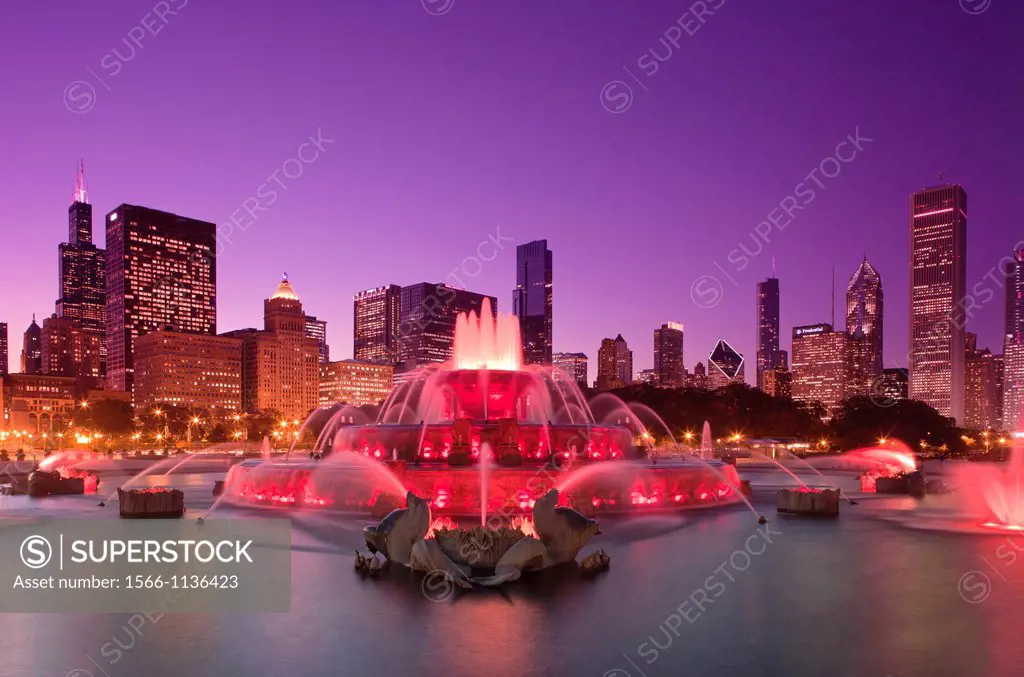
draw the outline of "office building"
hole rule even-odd
[[[976,430],[1000,430],[1002,415],[1002,383],[1003,371],[1002,356],[993,354],[989,349],[978,350],[972,345],[965,360],[965,410],[964,427]]]
[[[6,375],[8,372],[8,362],[9,358],[8,345],[8,326],[6,322],[0,322],[0,376]]]
[[[41,329],[37,323],[33,314],[32,322],[23,334],[23,344],[20,363],[21,367],[21,373],[26,374],[42,374]]]
[[[401,287],[394,284],[358,292],[354,297],[353,350],[354,360],[382,364],[394,364],[399,361],[398,343],[401,314]]]
[[[756,313],[757,332],[756,341],[756,386],[764,391],[763,371],[786,367],[786,355],[780,348],[780,297],[779,280],[772,276],[757,284]]]
[[[135,344],[135,377],[134,396],[136,408],[141,411],[163,404],[180,406],[196,410],[204,410],[219,418],[242,412],[242,340],[238,338],[166,331],[156,331],[137,337]]]
[[[242,339],[242,406],[245,411],[275,410],[288,419],[305,419],[311,411],[319,406],[320,399],[319,392],[319,344],[306,335],[306,318],[301,301],[285,275],[272,296],[264,301],[264,330],[245,329],[226,332],[223,336]]]
[[[564,372],[581,388],[587,388],[588,384],[588,356],[583,353],[562,353],[553,353],[553,362],[555,367]]]
[[[1005,335],[1012,337],[1014,341],[1024,342],[1024,248],[1017,248],[1012,253],[1012,264],[1008,267],[1002,265],[1002,269],[1006,276],[1005,309]]]
[[[633,355],[624,338],[619,334],[615,339],[607,338],[603,339],[598,353],[598,370],[595,388],[599,390],[606,390],[624,387],[631,384],[633,380]]]
[[[122,204],[106,217],[107,387],[112,390],[131,392],[133,387],[133,345],[138,336],[157,330],[216,335],[216,245],[214,224],[134,205]]]
[[[40,335],[41,373],[54,376],[75,377],[91,377],[97,382],[101,375],[102,351],[101,335],[94,331],[85,331],[76,320],[54,314],[43,322]]]
[[[908,399],[908,389],[909,377],[908,370],[903,368],[885,368],[872,389],[872,395],[884,402],[894,402],[900,400]]]
[[[53,445],[56,434],[62,433],[72,419],[76,401],[76,378],[21,373],[4,375],[0,389],[0,427],[9,432],[18,431],[33,435],[47,435]]]
[[[306,335],[307,337],[317,341],[319,362],[322,366],[330,361],[329,356],[329,346],[327,342],[327,324],[326,320],[319,320],[314,316],[307,315],[305,319]]]
[[[653,384],[665,387],[678,388],[684,385],[685,368],[684,363],[684,328],[682,324],[674,322],[666,322],[658,329],[654,329],[654,377]]]
[[[90,358],[94,366],[90,368],[98,376],[105,375],[106,343],[106,252],[93,243],[93,231],[92,206],[89,202],[85,184],[84,165],[80,163],[72,203],[69,208],[68,229],[68,241],[58,246],[58,296],[55,306],[56,317],[76,323],[85,343],[99,347],[99,354]]]
[[[743,356],[733,349],[727,341],[720,339],[709,356],[707,368],[707,388],[714,390],[735,383],[745,383],[745,368]]]
[[[553,317],[552,284],[552,252],[548,249],[546,240],[538,240],[517,246],[517,273],[516,288],[513,294],[513,314],[519,318],[523,349],[523,358],[525,364],[551,364],[553,359],[552,348],[552,321]]]
[[[883,290],[880,276],[865,256],[861,264],[849,280],[846,295],[846,331],[856,342],[854,360],[854,379],[863,382],[866,389],[882,373],[883,363]]]
[[[921,190],[911,196],[911,339],[909,397],[927,403],[944,416],[952,417],[961,425],[964,419],[965,345],[964,338],[964,299],[966,290],[967,218],[967,196],[963,188],[955,184]]]
[[[791,372],[784,368],[779,367],[765,370],[762,375],[763,377],[761,390],[767,394],[776,397],[792,397],[792,386]]]
[[[419,283],[401,288],[400,317],[398,342],[399,346],[400,367],[403,371],[413,369],[427,364],[444,362],[452,359],[456,316],[461,313],[473,312],[482,313],[484,299],[489,299],[493,317],[497,316],[497,298],[451,287],[442,283]]]
[[[394,365],[362,362],[354,360],[344,360],[329,363],[320,367],[319,400],[320,407],[329,407],[342,403],[354,406],[377,405],[386,399],[391,390],[394,372]]]
[[[835,332],[830,324],[822,324],[794,327],[792,338],[792,362],[791,391],[793,400],[809,403],[818,402],[825,406],[826,420],[831,417],[847,397],[852,395],[851,389],[853,365],[850,353],[851,338],[844,332]]]

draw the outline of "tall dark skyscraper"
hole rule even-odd
[[[497,316],[497,299],[465,290],[453,288],[442,283],[420,283],[401,288],[399,335],[399,356],[403,369],[410,369],[432,363],[444,362],[452,358],[457,314],[473,311],[480,314],[485,297],[491,300],[492,316]]]
[[[763,373],[767,370],[786,367],[786,358],[780,348],[780,292],[778,278],[770,277],[757,284],[756,320],[757,324],[756,351],[756,384],[759,389],[764,389]]]
[[[853,352],[853,378],[863,381],[863,387],[869,387],[874,380],[882,374],[883,364],[883,292],[880,276],[865,256],[862,263],[851,277],[847,286],[846,299],[846,331],[855,341],[850,345]]]
[[[1019,248],[1012,251],[1013,265],[1008,269],[1003,269],[1006,274],[1005,320],[1004,335],[1012,338],[1016,343],[1024,343],[1024,248]]]
[[[32,322],[23,334],[23,348],[21,354],[21,372],[25,374],[42,374],[41,329],[37,322],[33,314]]]
[[[58,297],[55,307],[57,317],[74,321],[85,335],[89,343],[100,347],[96,368],[102,375],[105,365],[106,339],[106,322],[105,251],[93,244],[92,207],[88,201],[84,173],[84,166],[80,164],[72,203],[69,210],[68,242],[59,244],[58,281]]]
[[[106,216],[107,265],[106,270],[107,333],[107,388],[131,393],[133,385],[133,347],[135,338],[152,331],[161,330],[212,335],[216,333],[216,293],[215,224],[138,206],[123,204]]]
[[[516,288],[513,294],[513,314],[519,317],[524,350],[524,361],[528,364],[552,364],[552,321],[553,313],[552,290],[552,252],[548,249],[546,240],[536,240],[517,247],[517,273]]]
[[[402,287],[393,284],[358,292],[354,297],[353,350],[354,359],[358,361],[382,364],[394,364],[399,361],[398,354],[399,328],[401,316],[401,299]]]
[[[656,384],[666,387],[678,388],[684,385],[685,378],[684,355],[684,329],[682,324],[674,322],[663,323],[659,329],[654,330],[654,368]]]
[[[961,425],[964,420],[964,389],[965,375],[964,300],[966,292],[967,216],[967,194],[959,185],[944,185],[916,192],[911,197],[911,317],[909,398],[926,402],[942,415],[952,417]]]
[[[9,357],[8,346],[8,326],[6,322],[0,322],[0,376],[6,375],[8,372],[8,361]]]

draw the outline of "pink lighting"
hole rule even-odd
[[[490,300],[485,297],[480,313],[460,314],[456,320],[454,343],[454,359],[453,366],[455,370],[474,370],[485,369],[511,371],[519,371],[522,367],[522,355],[519,319],[511,314],[499,314],[492,319],[493,313]]]

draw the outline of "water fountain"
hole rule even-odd
[[[612,412],[599,421],[571,377],[551,366],[523,365],[518,317],[493,314],[486,299],[480,312],[459,315],[456,322],[453,359],[419,369],[391,392],[374,423],[333,426],[331,435],[322,435],[313,451],[322,461],[249,460],[233,466],[228,475],[223,496],[228,501],[266,505],[330,507],[343,510],[379,512],[398,506],[407,490],[428,498],[433,513],[464,516],[513,515],[528,513],[537,499],[559,483],[568,471],[608,465],[616,472],[583,473],[562,496],[563,502],[590,513],[698,507],[739,501],[739,479],[733,467],[710,459],[651,464],[633,444],[634,435],[646,429],[627,405],[608,393],[599,396]]]
[[[708,459],[713,458],[713,447],[710,423],[706,420],[704,423],[702,433],[700,451],[701,458]]]
[[[982,520],[981,525],[986,528],[1017,532],[1024,532],[1024,494],[1022,490],[1024,482],[1024,441],[1016,439],[1005,469],[989,464],[970,464],[954,473],[956,485],[960,486],[967,513]]]

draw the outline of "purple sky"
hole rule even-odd
[[[622,333],[634,350],[637,371],[652,364],[652,329],[667,320],[686,324],[686,366],[705,359],[719,335],[753,359],[755,283],[776,265],[781,286],[784,348],[793,325],[829,320],[831,266],[841,292],[865,251],[882,275],[886,295],[885,348],[887,366],[906,363],[908,296],[908,195],[942,176],[965,186],[969,197],[968,289],[981,279],[1024,233],[1020,168],[1024,4],[1014,0],[835,0],[822,3],[730,0],[699,22],[685,2],[390,0],[383,2],[168,0],[155,8],[183,7],[160,23],[147,1],[107,0],[101,3],[41,0],[5,7],[0,36],[3,134],[0,139],[4,247],[0,247],[0,318],[11,325],[11,367],[17,367],[21,335],[32,313],[51,314],[56,294],[57,243],[66,238],[66,216],[77,159],[83,156],[96,219],[124,201],[224,224],[317,129],[335,142],[307,166],[244,233],[237,229],[219,258],[219,330],[261,324],[262,302],[286,270],[309,312],[328,320],[333,358],[351,357],[352,294],[363,287],[443,280],[497,230],[513,243],[479,270],[471,259],[460,275],[470,289],[499,296],[499,310],[510,311],[516,244],[546,236],[555,258],[555,351],[586,351],[593,364],[601,337]],[[756,252],[751,232],[857,128],[872,141],[818,193],[742,272],[728,258],[741,242]],[[998,293],[971,321],[983,345],[999,345],[1002,295]],[[613,79],[629,83],[635,95],[628,110],[614,115],[602,107],[601,89]],[[721,302],[708,310],[693,303],[690,285],[706,274],[723,282]],[[647,49],[665,56],[667,43],[673,52],[651,76]],[[626,102],[621,85],[612,85],[606,103],[613,108]]]

